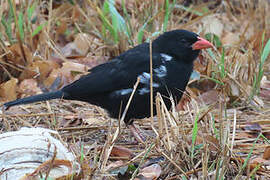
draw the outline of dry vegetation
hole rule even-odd
[[[156,98],[158,116],[152,118],[135,121],[146,133],[148,138],[144,145],[136,143],[123,123],[119,125],[117,120],[110,119],[102,109],[81,102],[58,100],[15,107],[6,112],[1,112],[0,123],[1,133],[17,130],[21,127],[44,127],[58,131],[83,167],[80,175],[74,175],[72,179],[148,179],[270,179],[270,148],[269,144],[270,132],[270,89],[269,73],[270,69],[269,59],[270,45],[270,0],[223,0],[210,1],[168,0],[149,1],[141,0],[126,0],[104,1],[91,0],[85,1],[31,1],[1,0],[0,11],[0,103],[18,98],[57,89],[73,81],[96,65],[104,62],[135,45],[148,40],[164,31],[174,29],[186,29],[196,32],[212,41],[217,48],[202,52],[195,65],[195,71],[184,97],[174,110],[166,110],[160,97]]]

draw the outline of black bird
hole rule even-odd
[[[150,66],[149,43],[143,43],[123,53],[106,63],[97,66],[89,70],[89,74],[81,77],[81,78],[57,91],[42,94],[28,97],[5,103],[3,108],[7,109],[12,106],[59,98],[70,100],[77,100],[87,102],[101,107],[107,110],[109,114],[112,118],[119,118],[120,109],[124,109],[131,94],[138,77],[140,77],[140,82],[136,90],[124,120],[126,124],[132,124],[134,119],[139,119],[150,116],[150,75],[149,70]],[[201,49],[214,47],[211,43],[192,32],[184,30],[172,30],[174,31],[165,32],[152,42],[153,81],[153,92],[154,98],[158,91],[162,96],[169,97],[171,94],[177,103],[180,100],[189,80],[191,74],[193,70],[193,62],[198,56]],[[167,98],[163,98],[168,109],[172,104]]]

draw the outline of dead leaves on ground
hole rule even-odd
[[[21,53],[20,47],[16,44],[10,47],[8,51],[9,53],[1,58],[0,57],[0,62],[3,61],[3,65],[0,68],[4,69],[1,73],[1,77],[7,77],[4,79],[2,79],[0,86],[1,87],[0,96],[3,100],[8,101],[13,100],[26,95],[33,95],[41,92],[59,89],[61,87],[68,84],[77,79],[84,74],[87,73],[88,69],[97,65],[105,61],[106,57],[103,60],[102,57],[98,58],[94,57],[85,57],[86,53],[88,52],[90,40],[85,39],[86,34],[78,34],[75,39],[72,43],[68,44],[62,48],[62,53],[70,60],[65,61],[58,57],[51,57],[47,60],[42,59],[41,60],[39,56],[35,56],[30,53],[30,49],[24,47],[27,57],[25,62],[23,56]],[[51,89],[51,87],[58,79],[57,86]],[[10,78],[10,79],[6,81],[4,80]]]

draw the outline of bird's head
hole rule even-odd
[[[195,33],[185,30],[175,30],[167,32],[166,32],[158,37],[157,39],[153,41],[153,51],[155,52],[164,53],[174,57],[182,61],[193,62],[197,57],[198,56],[201,49],[211,48],[214,46],[210,42],[200,37]]]

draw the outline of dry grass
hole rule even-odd
[[[87,70],[76,64],[66,65],[70,63],[80,63],[90,67],[117,55],[142,41],[148,40],[165,30],[184,28],[210,37],[216,45],[216,49],[203,52],[199,58],[204,66],[196,64],[195,69],[201,73],[200,80],[192,80],[187,91],[188,103],[180,102],[181,112],[176,109],[167,110],[160,95],[156,97],[157,115],[154,119],[144,119],[136,122],[146,133],[148,137],[145,144],[136,144],[123,123],[110,119],[102,109],[85,103],[61,100],[15,107],[1,115],[0,132],[14,131],[24,126],[32,127],[41,126],[59,131],[63,140],[69,144],[70,148],[77,156],[83,168],[83,179],[118,179],[121,172],[132,178],[152,163],[161,165],[160,179],[269,179],[269,160],[263,158],[269,145],[270,121],[269,96],[262,96],[263,90],[260,79],[263,75],[269,78],[269,61],[262,61],[261,54],[270,36],[270,3],[265,0],[251,1],[212,1],[191,3],[189,8],[185,8],[182,1],[126,1],[123,6],[119,0],[112,8],[105,9],[101,1],[81,1],[74,5],[67,3],[58,4],[52,1],[27,1],[17,2],[11,1],[1,1],[0,17],[6,20],[0,26],[0,70],[0,97],[5,101],[35,93],[44,89],[53,89],[71,82]],[[126,148],[131,151],[132,157],[115,157],[110,155],[114,146]],[[33,88],[20,88],[24,79],[32,79],[38,84]],[[88,34],[85,41],[79,40],[79,44],[87,44],[80,49],[76,43],[76,34]],[[74,43],[80,51],[75,53],[68,48],[63,48],[69,41]],[[13,4],[15,14],[12,18],[9,2]],[[204,94],[214,89],[215,94]],[[208,31],[216,33],[216,37],[211,36]],[[114,14],[113,7],[120,13]],[[194,84],[200,88],[194,91]],[[131,171],[120,169],[129,167]],[[69,70],[76,65],[75,71]],[[87,52],[82,51],[86,46]]]

